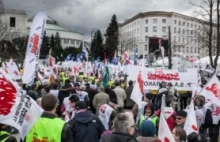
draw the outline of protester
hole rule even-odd
[[[75,117],[68,122],[70,124],[72,132],[73,137],[71,138],[75,141],[73,142],[99,142],[101,135],[105,130],[105,129],[102,123],[99,118],[92,113],[92,112],[87,110],[87,106],[85,102],[83,101],[79,101],[75,104],[76,114],[75,112]]]
[[[40,96],[39,95],[37,91],[36,92],[37,88],[37,84],[32,84],[31,88],[27,93],[32,99],[36,101]]]
[[[212,126],[210,126],[209,133],[210,141],[214,142],[218,142],[219,136],[220,119],[220,117],[219,106],[215,104],[213,104],[212,107],[212,117],[213,119]]]
[[[7,125],[3,124],[0,123],[0,142],[17,142],[16,138],[11,135],[8,131],[8,127],[9,128]]]
[[[91,111],[92,111],[94,114],[96,110],[95,109],[92,103],[94,98],[97,93],[94,89],[91,88],[89,83],[86,83],[85,86],[86,87],[85,90],[88,94],[89,99],[89,103]]]
[[[193,132],[189,134],[187,138],[187,142],[202,142],[202,140],[198,133],[194,132]],[[214,141],[209,141],[212,142]]]
[[[98,117],[99,113],[99,110],[101,106],[105,104],[109,104],[110,100],[109,96],[107,95],[109,94],[104,93],[104,89],[103,86],[100,86],[99,89],[99,93],[95,95],[94,99],[93,100],[93,106],[94,106],[96,110],[96,114]]]
[[[132,108],[134,105],[135,104],[133,100],[130,98],[134,87],[133,85],[133,81],[131,79],[128,83],[129,85],[125,90],[126,94],[125,107],[127,109],[132,109]]]
[[[186,140],[186,136],[187,138],[185,130],[181,127],[180,126],[176,126],[173,130],[172,133],[174,138],[176,142],[185,142]]]
[[[81,87],[81,83],[80,82],[76,82],[74,85],[74,87],[78,96],[81,102],[82,101],[86,101],[84,102],[88,105],[86,106],[89,107],[89,101],[90,99],[87,92],[84,91]]]
[[[176,113],[176,125],[182,127],[183,128],[186,120],[187,114],[187,112],[182,110],[178,111]]]
[[[135,142],[137,141],[133,136],[135,132],[135,128],[136,126],[135,122],[131,113],[121,113],[117,114],[113,122],[113,131],[112,133],[108,135],[103,137],[100,142]]]
[[[44,111],[42,115],[34,125],[30,132],[27,135],[25,139],[25,142],[38,141],[46,140],[51,141],[70,142],[73,142],[71,130],[69,125],[67,124],[65,124],[65,122],[56,116],[56,114],[57,100],[55,96],[51,95],[45,95],[42,99],[41,104]]]
[[[115,83],[115,87],[116,85],[115,89],[113,89],[115,92],[117,97],[118,107],[119,112],[121,112],[123,110],[124,106],[124,102],[126,98],[126,94],[124,90],[124,88],[123,90],[120,86],[120,82],[116,80]]]
[[[118,105],[117,107],[118,102],[117,101],[117,97],[115,91],[112,90],[108,84],[105,88],[105,93],[109,95],[110,101],[109,105],[110,104],[114,109],[117,109]]]

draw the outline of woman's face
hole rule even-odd
[[[197,103],[195,104],[199,106],[200,104],[201,106],[201,101],[197,98],[195,102]]]
[[[180,137],[176,135],[176,129],[174,128],[172,132],[172,134],[175,140],[179,140],[180,138]]]
[[[145,111],[145,115],[147,116],[151,116],[152,112],[153,111],[149,108],[146,108]]]

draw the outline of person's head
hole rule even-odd
[[[50,85],[46,85],[44,88],[47,93],[51,92],[50,91]]]
[[[144,115],[147,116],[152,116],[154,113],[154,107],[152,103],[147,103],[149,104],[145,105],[144,110]]]
[[[59,86],[58,83],[54,83],[51,85],[51,89],[56,90],[57,90]]]
[[[185,122],[187,116],[187,112],[182,110],[178,111],[176,113],[176,122],[177,126],[183,126]]]
[[[153,100],[153,95],[150,93],[146,93],[144,99],[144,101],[149,102],[151,102],[152,98]]]
[[[91,77],[92,76],[95,74],[91,73]]]
[[[141,136],[148,137],[154,137],[156,134],[156,128],[152,122],[153,121],[148,120],[144,120],[142,124],[141,123],[140,132]]]
[[[85,102],[83,101],[78,101],[75,103],[75,107],[76,111],[85,110],[87,110],[87,106]]]
[[[187,138],[187,142],[202,142],[201,137],[199,136],[200,135],[195,132],[193,132],[189,134]]]
[[[128,84],[130,85],[128,86],[133,86],[133,81],[131,79]]]
[[[162,81],[164,82],[161,82],[161,88],[166,87],[166,82]]]
[[[98,91],[99,92],[104,92],[105,90],[103,86],[99,86]]]
[[[79,90],[81,85],[79,82],[77,82],[74,84],[74,88],[77,90]]]
[[[85,87],[88,88],[90,88],[90,83],[85,83]]]
[[[32,84],[31,89],[33,90],[37,90],[37,84],[33,83],[35,84]]]
[[[180,126],[176,126],[172,131],[173,136],[176,141],[186,141],[186,136],[187,138],[185,130],[181,127]]]
[[[116,87],[121,85],[120,84],[120,83],[117,79],[114,84],[115,84]]]
[[[167,87],[168,85],[168,89],[169,88],[173,87],[172,83],[168,83]]]
[[[55,113],[56,112],[57,104],[57,98],[53,95],[45,95],[41,100],[41,105],[44,111]]]
[[[205,103],[205,98],[202,96],[197,96],[195,100],[195,105],[198,106],[203,106]]]
[[[70,85],[70,80],[68,79],[65,80],[65,85],[68,86],[66,85]]]
[[[117,114],[113,122],[113,130],[114,132],[118,132],[130,135],[131,136],[133,136],[135,132],[136,125],[134,120],[133,117],[132,113],[131,113],[123,112],[125,113],[121,113]]]
[[[79,101],[79,97],[76,95],[71,95],[69,98],[70,101],[73,108],[75,108],[76,103]]]

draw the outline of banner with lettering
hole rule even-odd
[[[32,83],[34,79],[36,74],[38,61],[39,57],[40,49],[44,32],[45,28],[46,20],[47,16],[46,13],[42,12],[39,12],[35,17],[32,24],[29,37],[27,46],[25,59],[24,66],[23,83],[26,84],[30,84]]]
[[[197,69],[192,68],[190,69],[184,70],[186,71],[181,72],[177,70],[168,70],[149,68],[144,68],[143,78],[144,82],[144,89],[147,90],[158,90],[159,88],[159,84],[163,81],[167,83],[172,83],[173,87],[174,87],[178,90],[192,90],[192,89],[191,85],[193,84],[197,86],[198,84],[198,80],[197,73],[198,75]],[[139,68],[138,68],[134,66],[131,66],[127,68],[127,73],[128,75],[127,80],[132,80],[135,82],[139,72]]]
[[[26,135],[31,129],[38,119],[42,114],[43,111],[29,95],[26,95],[26,92],[21,89],[10,77],[10,76],[5,73],[1,68],[0,71],[0,99],[0,123],[12,126],[18,129],[20,134],[21,138],[24,138]]]

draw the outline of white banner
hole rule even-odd
[[[24,91],[14,82],[12,80],[1,68],[0,71],[0,99],[0,123],[12,126],[18,129],[22,140],[31,129],[38,119],[42,114],[43,111],[30,96],[26,95],[26,92]]]
[[[29,84],[34,80],[36,73],[37,66],[39,57],[40,49],[42,42],[45,26],[47,17],[46,13],[42,12],[39,12],[35,17],[32,24],[29,37],[27,46],[25,59],[24,66],[23,83],[25,84]]]
[[[166,70],[149,68],[145,68],[143,73],[144,87],[145,90],[158,90],[159,88],[159,84],[163,81],[167,83],[172,83],[173,86],[178,90],[192,90],[192,89],[191,85],[193,84],[197,86],[198,84],[198,80],[197,73],[198,75],[197,69],[192,68],[187,70],[183,72],[179,72],[178,70]],[[138,75],[139,70],[138,67],[133,66],[129,66],[127,70],[128,76],[127,81],[132,80],[135,82],[136,79]]]

